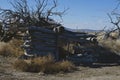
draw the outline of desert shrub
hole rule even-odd
[[[24,71],[28,71],[29,66],[28,63],[23,60],[19,60],[15,61],[15,63],[13,65],[16,70]]]
[[[42,71],[43,72],[48,72],[46,71],[50,69],[48,68],[52,67],[50,66],[55,63],[55,62],[52,56],[48,55],[50,56],[47,56],[35,58],[33,60],[32,59],[30,64],[29,64],[32,70],[29,71],[32,72],[30,71],[34,72],[38,72]]]
[[[8,43],[0,42],[0,55],[5,56],[3,57],[11,56],[12,52],[12,48],[11,47]]]
[[[22,40],[14,39],[10,41],[9,44],[12,50],[12,56],[18,57],[19,56],[25,53],[24,52],[24,51],[21,47],[22,44],[23,46],[23,41]]]
[[[75,68],[74,64],[70,63],[72,62],[67,61],[55,62],[53,58],[51,56],[47,56],[43,57],[35,58],[29,61],[29,62],[19,60],[21,61],[18,63],[15,62],[13,66],[14,66],[15,69],[19,70],[20,68],[21,71],[34,72],[40,72],[49,73],[53,73],[66,72],[74,70]],[[15,66],[18,65],[20,66]]]
[[[5,56],[5,57],[12,56],[16,57],[22,55],[23,53],[23,51],[20,46],[22,45],[22,41],[20,40],[13,40],[8,43],[0,42],[0,55]]]
[[[75,68],[74,64],[69,61],[63,61],[59,63],[60,69],[61,71],[65,72],[70,71],[75,69]]]
[[[108,49],[113,52],[118,54],[119,52],[120,54],[120,40],[118,39],[119,40],[114,40],[108,39],[106,40],[101,40],[99,41],[102,46]]]

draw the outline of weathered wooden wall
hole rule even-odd
[[[49,55],[49,54],[54,56],[57,57],[57,46],[56,35],[54,31],[46,29],[39,27],[32,26],[34,27],[29,27],[25,37],[24,38],[24,43],[25,41],[24,48],[26,53],[25,54],[29,56],[33,56],[38,55],[36,56],[40,55],[39,56]]]
[[[58,28],[60,27],[55,28],[52,30],[45,28],[41,27],[31,26],[31,28],[30,26],[26,32],[26,35],[24,37],[24,42],[25,42],[24,44],[25,54],[29,56],[39,56],[37,55],[42,56],[49,55],[49,54],[54,56],[57,59],[59,59],[61,53],[62,54],[65,56],[64,53],[67,54],[71,53],[74,54],[75,43],[83,43],[83,44],[91,41],[92,40],[88,40],[86,39],[90,37],[91,38],[95,37],[95,35],[91,35],[84,33],[73,32],[65,30],[64,29],[63,27],[61,28],[62,27]]]

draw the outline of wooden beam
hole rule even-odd
[[[54,34],[56,33],[52,30],[47,29],[45,28],[33,26],[32,26],[27,29],[31,32],[29,33],[34,32],[40,32],[52,34]]]

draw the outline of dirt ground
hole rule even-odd
[[[78,68],[77,66],[78,70],[73,72],[67,73],[61,73],[63,72],[56,74],[52,74],[36,73],[32,73],[26,72],[16,71],[15,68],[14,70],[12,66],[13,62],[17,59],[13,58],[9,58],[1,57],[0,55],[0,80],[120,80],[120,66],[115,64],[103,65],[105,64],[99,64],[99,66],[90,67],[86,66],[88,67],[78,66]]]

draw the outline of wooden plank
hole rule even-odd
[[[84,39],[78,39],[68,38],[69,41],[80,42],[84,43],[89,42],[91,41]]]
[[[54,49],[55,49],[55,47],[49,46],[50,47],[38,45],[33,45],[32,48],[41,49],[51,49],[49,50]]]
[[[52,39],[56,39],[56,37],[55,36],[47,35],[48,36],[40,35],[41,36],[37,35],[32,35],[31,38],[39,38],[37,39],[41,38]]]
[[[55,39],[45,38],[40,37],[36,38],[35,37],[31,37],[31,40],[36,40],[40,41],[38,40],[49,41],[47,42],[51,41],[55,41]]]
[[[38,43],[40,42],[48,44],[46,43],[51,44],[53,43],[53,44],[57,42],[54,40],[46,40],[48,39],[42,40],[43,39],[40,40],[36,39],[32,39],[31,42],[37,42],[35,43],[39,42]]]
[[[88,51],[93,51],[93,49],[91,48],[79,47],[73,47],[77,50],[81,50]]]
[[[56,50],[51,48],[45,49],[47,48],[43,48],[37,49],[39,48],[34,48],[31,50],[41,51],[39,52],[44,51],[44,52],[49,51],[54,51]]]
[[[38,42],[33,42],[35,43],[31,43],[31,45],[39,45],[43,46],[41,45],[48,46],[53,46],[57,44],[55,43],[47,43],[49,42],[44,43],[40,42],[42,43]]]
[[[90,41],[86,39],[74,38],[62,36],[61,37],[60,35],[59,40],[62,39],[64,39],[69,41],[82,42],[90,42]]]
[[[63,34],[59,36],[65,36],[67,38],[68,37],[73,38],[77,38],[75,39],[80,38],[86,38],[93,37],[97,37],[95,35],[85,34],[69,34],[65,33],[67,34]]]
[[[55,48],[51,48],[39,47],[41,48],[37,47],[33,47],[35,48],[31,47],[33,48],[27,47],[26,46],[25,51],[29,52],[30,51],[32,53],[34,51],[42,52],[40,51],[45,52],[49,52],[57,50]]]
[[[60,39],[58,40],[63,39],[67,39],[65,40],[70,39],[77,39],[75,40],[81,39],[79,37],[71,36],[60,35],[58,38]]]
[[[52,45],[44,44],[32,44],[31,42],[31,46],[34,47],[34,46],[37,47],[47,47],[45,48],[54,47],[55,49],[56,45]]]
[[[31,37],[31,40],[35,39],[40,40],[55,40],[57,38],[50,39],[52,38],[44,37]]]
[[[33,55],[35,54],[36,55],[36,54],[41,56],[45,56],[51,54],[51,55],[55,55],[55,52],[54,51],[35,51],[35,50],[31,52],[30,52],[30,54],[33,54]],[[28,52],[29,53],[29,52]]]
[[[46,50],[46,52],[42,51],[44,52],[40,51],[42,52],[38,51],[34,51],[30,52],[27,52],[27,54],[35,55],[39,55],[43,56],[51,54],[53,55],[56,54],[52,51],[47,52]]]
[[[27,49],[35,49],[35,48],[39,49],[43,48],[41,49],[46,48],[47,49],[48,48],[52,48],[53,49],[54,48],[55,50],[56,46],[57,45],[35,45],[31,44],[33,45],[23,45],[22,48]]]
[[[77,32],[73,31],[75,32],[68,30],[65,29],[64,33],[73,34],[88,34],[84,32]]]
[[[91,34],[76,34],[75,36],[79,37],[83,37],[87,38],[92,37],[97,37],[95,35]]]
[[[49,43],[50,44],[44,43],[39,43],[41,44],[35,43],[31,43],[31,47],[33,45],[38,45],[48,47],[56,47],[56,44],[53,44]]]
[[[33,26],[32,26],[28,28],[30,32],[35,32],[33,31],[38,32],[36,31],[40,32],[52,34],[54,34],[56,33],[52,30],[47,29],[45,28]]]
[[[54,52],[56,50],[50,49],[37,49],[35,48],[30,51],[42,52]]]
[[[70,38],[79,39],[81,37],[76,37],[75,35],[69,34],[63,34],[58,37],[65,38],[67,38],[65,39]]]
[[[38,32],[33,32],[29,35],[34,36],[34,35],[41,36],[49,36],[47,35],[54,37],[57,35],[55,34],[44,33]]]
[[[56,38],[56,36],[55,35],[51,35],[41,34],[32,34],[31,37],[33,39],[39,39],[37,40],[42,39],[50,39],[55,40]]]
[[[97,37],[97,36],[92,34],[88,34],[84,32],[75,32],[67,30],[63,32],[65,33],[64,34],[70,35],[74,35],[80,37]]]

